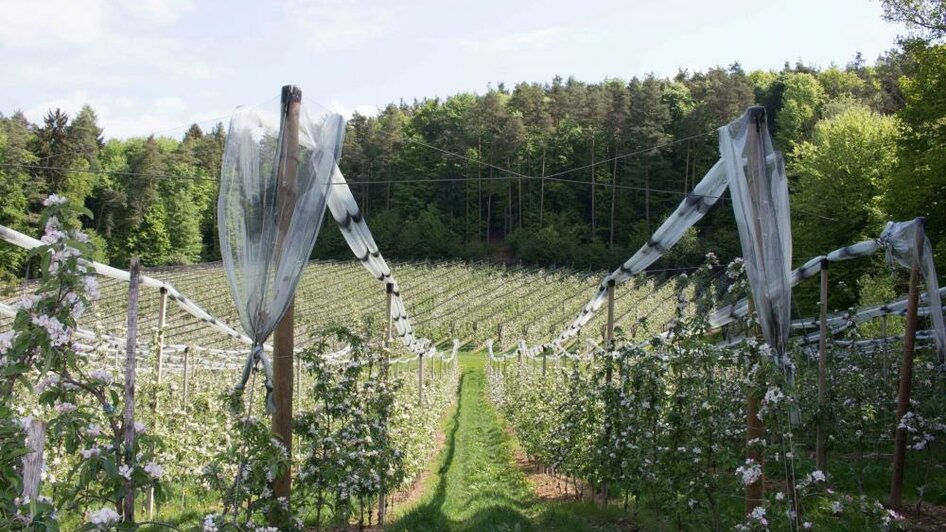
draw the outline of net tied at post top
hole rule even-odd
[[[258,106],[237,108],[231,119],[222,163],[218,204],[218,227],[223,263],[242,326],[254,343],[235,391],[242,392],[250,375],[260,361],[264,368],[268,411],[274,411],[271,361],[263,346],[289,307],[305,265],[312,252],[324,216],[332,171],[340,156],[344,132],[344,118],[313,104],[302,105],[300,89],[287,85],[283,90],[282,99]]]

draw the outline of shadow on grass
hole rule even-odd
[[[519,510],[515,508],[518,502],[501,493],[490,491],[479,492],[470,502],[477,500],[488,500],[495,503],[471,516],[461,521],[450,518],[444,511],[451,468],[458,466],[455,462],[457,443],[457,434],[460,429],[460,420],[464,409],[474,405],[464,404],[472,398],[463,395],[464,385],[469,386],[468,379],[472,377],[471,371],[464,371],[460,379],[457,394],[459,398],[456,411],[453,416],[444,447],[442,463],[438,471],[439,480],[433,493],[427,501],[407,513],[390,526],[389,530],[402,531],[439,530],[519,530],[532,529],[528,518]],[[500,431],[490,430],[486,432],[491,440],[502,435]],[[467,427],[467,430],[477,431],[481,427]]]

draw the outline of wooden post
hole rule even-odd
[[[277,236],[277,254],[281,249],[288,231],[295,198],[298,168],[299,122],[302,96],[301,89],[291,85],[282,87],[281,148],[278,170],[277,207],[286,214],[279,217],[279,224]],[[273,340],[273,397],[276,409],[272,421],[272,429],[286,449],[287,455],[291,458],[292,452],[293,373],[294,345],[294,297],[275,330]],[[284,497],[289,501],[291,488],[291,476],[288,470],[273,480],[273,494],[275,498]]]
[[[606,349],[613,349],[614,318],[615,312],[615,281],[612,279],[608,281],[608,307],[607,314],[606,337]]]
[[[393,338],[393,319],[392,312],[394,292],[393,289],[393,283],[386,283],[387,304],[386,306],[387,310],[386,331],[384,346],[389,346]]]
[[[189,380],[190,346],[186,346],[183,355],[183,400],[182,404],[186,409],[189,393]]]
[[[546,349],[543,349],[542,360],[542,372],[543,378],[546,377],[547,371],[547,356],[548,348],[544,348]]]
[[[136,435],[134,413],[135,403],[136,364],[138,301],[139,297],[140,271],[140,261],[137,257],[133,257],[130,264],[129,294],[126,348],[123,424],[124,440],[123,459],[124,465],[134,468],[136,460],[134,450]],[[135,521],[134,511],[135,493],[135,485],[133,477],[124,481],[124,493],[122,499],[122,510],[124,523],[132,525]]]
[[[900,509],[902,502],[902,489],[907,441],[907,430],[901,424],[909,409],[912,381],[914,351],[918,319],[917,315],[919,295],[919,280],[921,263],[925,240],[925,218],[921,217],[916,219],[917,226],[916,230],[915,251],[911,270],[903,346],[903,356],[900,374],[898,398],[895,423],[897,423],[895,431],[892,477],[888,505],[894,509]]]
[[[818,374],[818,388],[819,420],[816,429],[816,468],[821,471],[826,471],[826,440],[824,416],[826,407],[827,367],[827,344],[828,328],[827,319],[828,297],[828,275],[829,261],[825,257],[821,262],[820,325]]]
[[[158,386],[154,396],[153,407],[155,412],[160,408],[159,402],[160,384],[162,383],[163,367],[163,353],[164,331],[166,322],[167,288],[161,285],[158,312],[158,320],[155,353],[156,358],[155,381]],[[152,486],[148,491],[146,499],[146,506],[149,520],[153,520],[154,512],[154,490]]]
[[[418,354],[418,372],[417,370],[418,377],[418,405],[423,405],[423,398],[422,394],[423,390],[423,354]]]
[[[160,297],[158,311],[158,325],[156,341],[156,383],[161,384],[162,380],[164,331],[166,322],[167,288],[163,286],[160,289]]]
[[[385,475],[382,474],[381,477],[379,498],[378,501],[378,527],[383,526],[387,507]],[[385,384],[389,383],[390,360],[390,351],[386,348],[382,350],[381,366],[380,370],[382,379]],[[390,282],[388,285],[388,309],[389,323],[388,332],[388,338],[390,338],[390,316],[391,286]],[[387,434],[387,427],[388,419],[382,420],[384,428],[385,434]]]
[[[747,460],[751,460],[763,472],[755,482],[745,487],[745,511],[747,515],[764,503],[764,447],[765,431],[761,420],[758,415],[762,393],[754,386],[750,385],[747,390],[747,429],[746,436],[747,448],[746,452]],[[754,309],[753,301],[750,296],[748,303],[748,309],[747,318],[751,319]],[[750,327],[747,334],[756,334]]]
[[[23,486],[22,493],[23,497],[27,497],[32,501],[36,500],[40,492],[41,476],[43,468],[44,456],[45,430],[45,423],[34,418],[27,429],[27,446],[29,450],[22,458],[23,472],[22,478],[23,482]]]

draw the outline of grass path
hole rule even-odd
[[[547,530],[599,530],[616,529],[606,523],[615,523],[620,516],[613,511],[602,511],[587,503],[551,502],[536,500],[529,480],[516,466],[513,457],[513,445],[499,417],[487,400],[483,356],[463,355],[460,360],[463,371],[460,382],[456,410],[447,424],[445,445],[422,499],[390,526],[390,530],[474,530],[478,531]]]

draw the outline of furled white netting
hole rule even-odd
[[[860,242],[834,250],[826,255],[815,257],[790,273],[790,282],[793,287],[803,280],[811,277],[820,273],[822,262],[826,259],[829,263],[844,261],[869,256],[882,247],[877,239]],[[742,298],[735,302],[717,309],[709,318],[709,327],[718,328],[726,325],[738,318],[746,316],[748,309],[748,298]]]
[[[254,342],[236,390],[242,390],[256,362],[263,361],[268,410],[274,410],[272,399],[272,366],[263,346],[288,308],[305,265],[312,251],[324,214],[330,177],[341,151],[345,120],[339,115],[315,106],[303,107],[299,101],[301,94],[295,88],[285,87],[281,102],[237,109],[231,119],[221,170],[220,191],[218,202],[218,226],[223,261],[242,326]],[[296,121],[299,128],[285,126]]]
[[[787,180],[781,153],[775,151],[766,124],[765,110],[760,107],[753,107],[737,120],[719,129],[719,143],[721,159],[725,167],[747,275],[764,339],[774,349],[783,365],[788,365],[787,342],[791,317],[791,286],[790,279],[792,248]]]
[[[638,251],[619,268],[603,278],[594,297],[584,306],[575,320],[565,328],[552,343],[560,345],[577,334],[595,315],[607,300],[607,290],[610,283],[620,284],[630,279],[648,267],[661,257],[682,238],[686,231],[703,217],[715,204],[726,188],[727,184],[724,166],[720,160],[709,171],[673,212]]]
[[[916,244],[917,232],[926,221],[919,218],[911,221],[901,222],[888,222],[879,240],[885,247],[887,261],[891,268],[896,264],[909,269],[913,267],[915,257],[920,259],[920,268],[926,284],[936,348],[940,363],[946,361],[946,331],[942,311],[937,274],[934,263],[932,249],[929,239],[923,234],[922,248],[918,249]]]
[[[395,333],[412,353],[426,355],[433,350],[430,340],[416,337],[408,317],[398,284],[384,258],[381,254],[366,223],[354,197],[342,173],[336,165],[332,170],[331,183],[328,200],[328,207],[344,238],[354,254],[371,275],[384,284],[390,284],[393,296],[391,311]]]
[[[719,129],[720,159],[641,249],[619,268],[603,279],[596,294],[575,319],[551,344],[530,348],[529,352],[539,352],[554,345],[560,345],[578,333],[602,307],[607,298],[607,286],[625,282],[664,255],[718,200],[728,187],[731,192],[733,206],[753,296],[766,342],[776,350],[781,362],[788,362],[784,357],[790,319],[791,284],[790,279],[791,243],[787,183],[781,154],[775,151],[766,125],[764,108],[753,107],[736,120]]]
[[[155,289],[166,289],[169,300],[175,302],[181,309],[220,333],[248,344],[252,344],[252,339],[246,335],[237,331],[222,321],[216,318],[185,296],[169,283],[146,275],[140,275],[140,281],[142,286]],[[4,226],[0,225],[0,239],[24,249],[30,250],[43,245],[39,240]],[[104,277],[129,282],[130,278],[129,272],[97,262],[80,259],[80,263],[91,270]],[[267,345],[266,350],[272,350]]]

